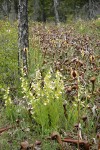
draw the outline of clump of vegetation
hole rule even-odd
[[[0,28],[1,26],[0,33],[0,44],[1,42],[0,47],[0,68],[1,72],[0,77],[0,85],[4,86],[7,85],[9,86],[10,85],[14,86],[17,82],[17,78],[18,76],[17,71],[18,73],[17,69],[18,67],[17,62],[18,54],[17,50],[18,52],[17,39],[18,39],[16,27],[17,27],[17,24],[16,23],[12,25],[8,22],[0,21]]]
[[[54,76],[54,78],[50,71],[45,75],[44,79],[43,80],[40,70],[36,71],[36,76],[34,80],[32,81],[31,86],[31,91],[30,91],[28,83],[25,78],[21,78],[22,84],[21,83],[23,96],[27,101],[28,105],[30,105],[31,108],[30,112],[33,118],[36,122],[40,126],[42,133],[45,133],[46,129],[47,131],[52,130],[57,130],[61,128],[62,123],[64,120],[63,104],[64,100],[64,86],[61,73],[58,70],[56,73]]]

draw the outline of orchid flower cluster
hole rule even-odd
[[[28,83],[26,79],[22,77],[21,80],[22,84],[21,85],[23,93],[23,98],[27,99],[27,103],[32,107],[32,111],[31,112],[33,117],[37,123],[41,125],[43,131],[44,128],[47,129],[51,127],[53,129],[58,128],[61,121],[62,117],[64,114],[63,110],[64,92],[64,87],[63,78],[60,72],[58,71],[54,74],[50,71],[49,70],[43,79],[40,70],[37,70],[36,73],[35,80],[34,78],[31,85],[31,89],[30,91]]]
[[[3,98],[5,101],[5,105],[6,107],[11,105],[12,103],[12,102],[11,98],[9,94],[10,91],[9,86],[5,91],[5,93],[3,97]]]

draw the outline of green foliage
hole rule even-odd
[[[17,41],[18,35],[17,37],[16,23],[12,25],[8,22],[0,21],[0,29],[1,27],[0,32],[0,73],[1,71],[0,78],[0,85],[1,83],[4,87],[5,84],[10,85],[12,84],[13,86],[16,82],[17,72],[17,57],[18,59],[17,52],[18,54],[17,49],[18,51]]]
[[[35,71],[36,70],[39,68],[42,68],[43,62],[43,58],[39,45],[38,41],[37,43],[34,44],[36,44],[34,48],[33,47],[30,43],[30,63],[29,74],[30,78]],[[30,41],[32,42],[34,40],[31,39]]]
[[[16,101],[12,100],[10,90],[10,88],[4,88],[6,89],[2,88],[3,94],[3,100],[2,100],[5,107],[4,112],[6,119],[9,120],[10,123],[16,123],[16,120],[25,119],[27,123],[28,120],[29,122],[29,115],[27,110],[25,106],[21,106],[23,105],[21,103],[20,105],[17,99],[15,100]]]
[[[58,143],[54,141],[54,142],[51,143],[46,141],[44,143],[43,141],[42,149],[45,150],[52,150],[50,149],[54,150],[58,149],[59,145]]]
[[[44,81],[42,78],[40,71],[38,71],[40,70],[36,71],[36,76],[32,83],[31,87],[33,91],[33,93],[29,90],[29,86],[28,83],[25,78],[21,78],[22,86],[22,91],[24,95],[24,98],[26,98],[28,103],[28,105],[32,105],[32,110],[31,112],[34,119],[41,127],[42,129],[42,133],[44,133],[46,129],[47,131],[48,129],[52,130],[56,130],[60,128],[62,124],[63,123],[61,123],[64,117],[63,106],[64,97],[63,96],[64,90],[64,86],[62,78],[62,76],[58,70],[53,78],[52,73],[49,71],[44,78]]]
[[[7,119],[11,121],[12,122],[16,120],[15,117],[16,113],[15,112],[15,108],[12,102],[9,92],[9,88],[8,87],[5,91],[3,98],[5,106],[6,107],[5,112]]]

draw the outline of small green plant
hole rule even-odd
[[[10,90],[9,86],[8,88],[6,88],[4,89],[5,93],[4,92],[3,98],[5,106],[4,111],[7,121],[8,120],[13,123],[16,123],[16,120],[19,119],[19,120],[23,119],[23,121],[24,119],[23,124],[25,120],[26,122],[30,120],[27,119],[29,119],[28,114],[28,112],[25,106],[22,105],[22,103],[16,105],[15,103],[14,105],[14,100],[11,99]],[[16,102],[17,104],[17,100],[15,100]]]
[[[64,90],[64,86],[61,73],[58,70],[54,76],[52,74],[49,70],[43,80],[41,74],[40,70],[39,70],[37,71],[36,72],[36,76],[32,83],[31,88],[32,91],[29,90],[29,86],[28,83],[26,79],[22,77],[21,79],[22,85],[22,91],[24,95],[24,98],[27,99],[27,103],[32,106],[32,112],[31,110],[32,116],[36,122],[40,125],[42,133],[43,133],[49,129],[50,130],[56,130],[60,128],[64,119],[63,104],[64,97],[63,96]]]
[[[49,142],[45,141],[42,146],[42,149],[47,150],[52,150],[50,149],[55,150],[59,148],[59,144],[55,141]]]
[[[15,113],[16,115],[15,110],[15,108],[11,99],[10,95],[9,91],[10,93],[9,86],[6,90],[5,88],[5,92],[3,98],[5,101],[5,112],[6,116],[9,120],[13,122],[15,119]]]

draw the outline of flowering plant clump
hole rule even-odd
[[[44,129],[57,129],[60,127],[62,120],[64,117],[63,106],[63,102],[64,86],[61,73],[58,71],[55,73],[54,78],[49,70],[43,80],[40,70],[37,71],[36,72],[36,76],[31,85],[31,91],[29,90],[28,83],[25,78],[21,78],[22,83],[22,87],[24,95],[24,98],[26,98],[29,106],[30,104],[32,107],[32,112],[31,112],[34,119],[40,126],[41,124],[42,132],[44,132]]]
[[[9,95],[9,91],[10,93],[9,86],[5,91],[5,93],[3,97],[3,98],[5,101],[5,106],[8,107],[11,105],[12,105],[12,101],[10,96]]]
[[[5,112],[7,119],[11,121],[12,122],[14,122],[16,119],[17,114],[16,113],[16,108],[11,98],[10,93],[10,88],[8,87],[4,89],[3,89],[5,93],[4,92],[3,98],[5,105]]]

